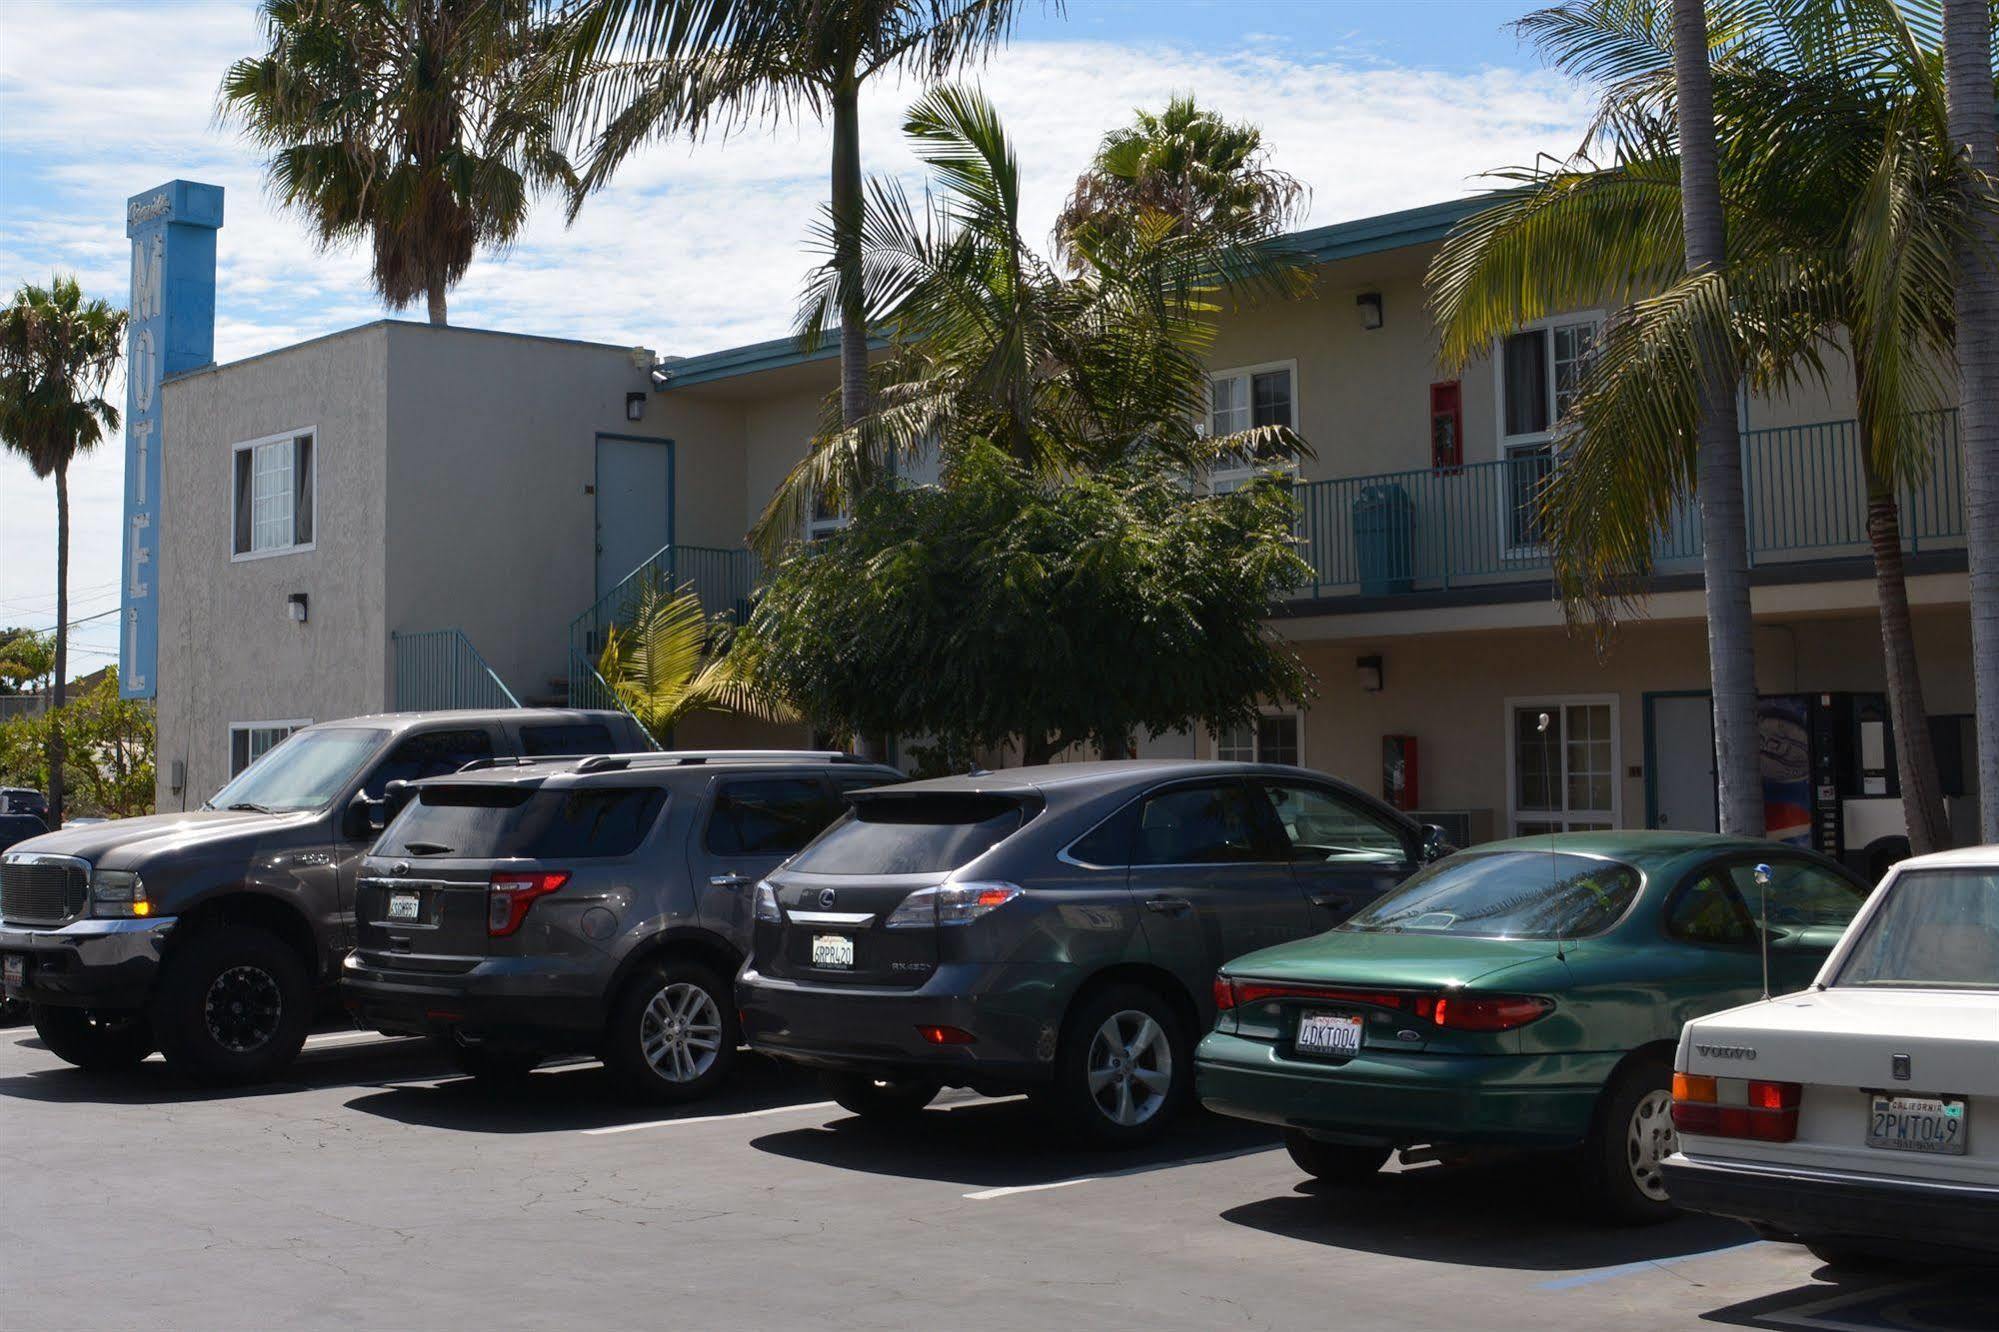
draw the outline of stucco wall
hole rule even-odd
[[[378,323],[231,365],[192,373],[166,384],[163,401],[164,438],[160,586],[158,804],[162,810],[197,804],[228,779],[230,723],[298,719],[324,720],[380,709],[387,701],[384,657],[355,647],[383,641],[386,329]],[[231,560],[233,444],[308,427],[315,431],[315,548],[253,559]],[[290,621],[286,598],[301,591],[310,598],[306,624]],[[176,759],[187,766],[184,792],[171,790]]]

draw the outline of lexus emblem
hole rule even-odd
[[[399,876],[408,874],[410,867],[409,862],[405,861],[396,861],[391,868],[392,873]]]
[[[1891,1069],[1892,1075],[1896,1080],[1909,1081],[1912,1076],[1911,1056],[1906,1053],[1896,1053],[1891,1056]]]
[[[834,904],[836,897],[835,889],[829,887],[821,890],[818,900],[820,908],[831,908]]]

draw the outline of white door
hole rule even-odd
[[[1652,826],[1656,828],[1711,833],[1718,830],[1717,789],[1711,699],[1706,695],[1650,698],[1652,752],[1647,755],[1654,775]]]

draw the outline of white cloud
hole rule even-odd
[[[254,11],[238,3],[119,6],[19,3],[0,8],[0,290],[60,268],[76,270],[89,290],[122,302],[128,269],[121,210],[125,197],[177,175],[222,184],[229,194],[220,245],[218,359],[230,360],[379,316],[361,252],[321,253],[297,219],[277,212],[263,192],[256,157],[213,121],[215,87],[227,63],[259,48]],[[1582,97],[1552,73],[1406,70],[1353,46],[1305,54],[1250,39],[1231,51],[1198,51],[1161,41],[1112,41],[1101,24],[1075,24],[1075,39],[1014,44],[976,76],[1001,109],[1022,161],[1029,234],[1041,234],[1105,128],[1189,89],[1225,114],[1259,122],[1277,163],[1312,186],[1311,225],[1434,202],[1475,188],[1475,173],[1572,147],[1587,113]],[[640,156],[567,227],[558,206],[543,206],[511,253],[478,262],[452,297],[453,322],[594,339],[689,354],[786,333],[806,258],[805,230],[824,196],[828,146],[820,126],[807,122],[770,131],[754,127],[721,142],[661,144]],[[48,623],[53,599],[53,503],[47,487],[12,458],[0,462],[0,622]],[[113,441],[73,471],[73,589],[116,589],[122,447]],[[863,147],[868,168],[920,182],[897,125],[916,85],[875,87],[863,103]],[[116,647],[109,620],[77,635],[87,648]],[[73,617],[109,603],[78,604]]]

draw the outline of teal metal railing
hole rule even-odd
[[[517,708],[521,703],[459,628],[450,628],[410,633],[392,632],[395,668],[395,705],[398,710],[433,710],[459,708]]]
[[[680,545],[664,546],[570,623],[569,697],[572,707],[621,707],[595,669],[612,627],[628,623],[648,588],[657,585],[673,588],[691,585],[708,616],[727,615],[738,623],[746,622],[761,574],[760,563],[749,549]],[[600,695],[610,701],[595,701]]]

